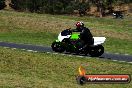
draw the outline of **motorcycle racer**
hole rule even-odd
[[[85,27],[83,22],[77,22],[76,25],[76,29],[73,29],[72,32],[80,32],[80,40],[82,44],[82,46],[79,50],[85,49],[84,48],[88,45],[92,45],[94,43],[93,36],[88,28]]]

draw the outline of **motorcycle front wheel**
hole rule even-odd
[[[65,49],[62,44],[61,42],[55,42],[57,41],[53,42],[51,46],[53,51],[61,53],[65,51]]]

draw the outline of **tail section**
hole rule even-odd
[[[106,39],[105,37],[93,37],[94,39],[94,45],[99,45],[104,43]]]

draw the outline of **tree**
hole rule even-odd
[[[19,10],[22,11],[20,10],[25,11],[28,7],[28,1],[31,1],[29,0],[11,0],[11,4],[10,5],[13,9],[18,10]]]
[[[109,11],[110,9],[112,13],[112,4],[114,3],[118,3],[118,1],[121,1],[125,3],[131,2],[131,0],[11,0],[11,4],[10,4],[12,8],[14,8],[16,10],[23,11],[27,10],[31,12],[47,13],[54,14],[70,14],[75,10],[79,10],[81,14],[82,13],[85,14],[88,9],[89,9],[92,4],[93,6],[93,4],[97,6],[98,10],[99,14],[100,12],[100,17],[103,17],[105,14],[105,9],[108,9],[109,7]],[[4,1],[5,0],[1,0],[0,2]]]
[[[0,11],[2,8],[3,10],[6,5],[5,4],[5,0],[0,0]]]
[[[116,2],[118,0],[91,0],[92,4],[96,5],[97,9],[98,13],[99,11],[100,17],[102,17],[106,15],[105,11],[106,9],[110,11],[108,12],[109,14],[113,12],[113,9],[112,4]]]

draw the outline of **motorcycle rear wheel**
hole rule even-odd
[[[99,46],[90,47],[89,51],[89,55],[92,57],[97,57],[101,56],[104,52],[104,47],[101,45],[97,45]]]

